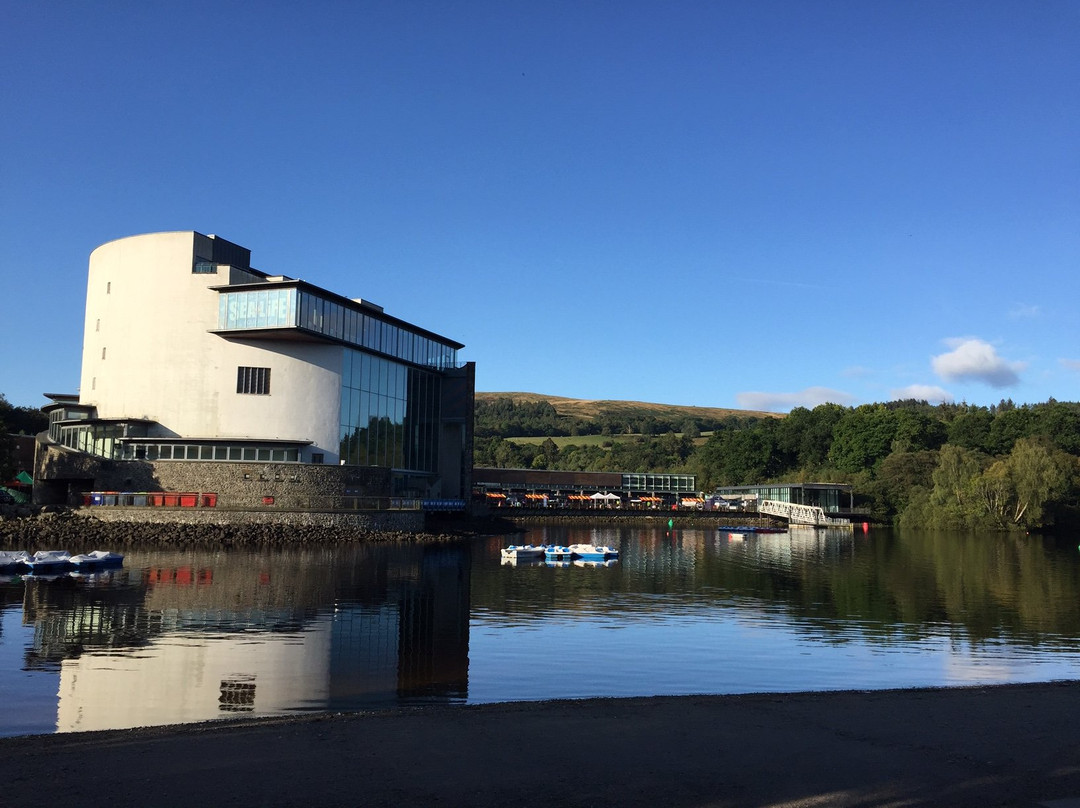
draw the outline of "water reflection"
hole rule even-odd
[[[829,530],[731,536],[729,530],[578,530],[559,527],[534,531],[517,540],[537,544],[600,540],[620,548],[619,565],[583,576],[556,570],[500,570],[498,575],[474,574],[470,701],[522,698],[539,691],[568,697],[902,687],[1080,678],[1080,583],[1073,543],[1015,537]],[[496,549],[476,555],[478,565]]]
[[[11,603],[21,587],[23,624],[33,629],[24,651],[23,670],[59,673],[55,730],[68,731],[192,722],[243,714],[269,715],[294,710],[339,710],[431,700],[460,701],[466,697],[468,672],[469,547],[448,545],[435,547],[389,547],[266,553],[129,553],[124,569],[98,575],[39,580],[29,576],[3,587],[4,601]]]
[[[507,537],[427,546],[387,544],[281,551],[128,552],[124,568],[92,576],[0,579],[0,691],[10,698],[0,721],[0,734],[115,728],[306,711],[334,711],[431,702],[450,703],[566,697],[867,688],[1080,678],[1080,562],[1074,543],[1018,537],[811,530],[732,536],[733,531],[548,527],[513,537],[515,544],[609,544],[620,550],[619,560],[593,564],[500,563]]]
[[[514,586],[513,594],[484,586],[473,593],[473,608],[514,611],[516,605],[549,599],[563,610],[575,610],[575,602],[620,598],[619,609],[657,612],[656,595],[667,595],[662,608],[709,607],[727,600],[785,613],[785,619],[816,624],[819,629],[858,630],[881,636],[939,634],[943,625],[961,631],[969,641],[982,642],[1006,636],[1036,645],[1061,641],[1071,646],[1080,635],[1080,567],[1073,540],[948,533],[896,533],[881,529],[870,534],[843,529],[796,529],[780,534],[740,534],[736,539],[728,531],[547,527],[529,533],[521,540],[536,543],[604,542],[620,549],[618,572],[602,578],[561,580],[543,576],[500,577],[496,583]],[[492,540],[481,557],[490,556],[498,540]]]

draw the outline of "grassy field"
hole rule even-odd
[[[602,414],[632,414],[639,415],[643,412],[651,412],[668,416],[674,415],[720,419],[730,416],[744,416],[772,418],[783,418],[783,414],[759,411],[663,404],[644,402],[608,400],[585,400],[522,392],[476,392],[476,401],[492,402],[507,397],[516,403],[545,401],[550,403],[558,414],[587,419],[593,419]]]

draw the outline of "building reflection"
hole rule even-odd
[[[129,554],[124,569],[90,578],[24,579],[23,622],[34,627],[33,643],[25,652],[25,668],[60,671],[57,730],[75,731],[194,722],[242,714],[269,715],[294,711],[343,710],[427,701],[460,701],[468,696],[469,546],[369,545],[307,551]]]

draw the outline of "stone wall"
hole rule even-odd
[[[218,506],[246,508],[260,506],[269,498],[278,507],[328,510],[340,505],[331,500],[343,498],[385,498],[390,494],[390,469],[383,468],[283,463],[206,462],[196,461],[107,461],[95,481],[95,490],[144,492],[148,491],[209,492],[216,494]]]
[[[34,466],[33,502],[38,505],[57,504],[76,505],[79,492],[92,490],[103,461],[99,458],[69,449],[48,440],[45,432],[37,435]]]
[[[271,509],[256,511],[210,508],[132,508],[103,506],[77,509],[74,514],[81,517],[109,523],[136,523],[156,525],[181,524],[208,525],[284,525],[292,527],[313,527],[353,529],[366,533],[383,533],[388,532],[419,533],[425,530],[425,516],[421,511],[387,511],[354,513],[298,511]]]
[[[262,463],[207,461],[118,461],[102,459],[39,440],[35,469],[35,491],[40,487],[44,497],[34,499],[41,504],[70,501],[70,494],[88,491],[214,493],[219,508],[262,508],[268,503],[280,508],[304,509],[318,511],[385,507],[390,490],[390,470],[386,468],[289,463]]]

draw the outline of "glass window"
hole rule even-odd
[[[253,325],[258,328],[266,327],[267,323],[267,293],[264,289],[254,293],[253,297],[253,301],[255,308]]]
[[[290,326],[296,325],[296,311],[297,307],[296,302],[297,289],[291,288],[284,291],[285,307],[283,325]]]
[[[380,322],[365,314],[364,319],[364,336],[363,345],[368,348],[374,350],[379,350],[381,343],[379,338],[380,332]]]
[[[351,377],[355,351],[347,349],[343,349],[342,362],[342,386],[352,386]]]
[[[359,313],[351,309],[347,313],[346,333],[345,338],[352,343],[357,343],[359,338],[358,331]]]
[[[241,394],[268,395],[270,391],[270,368],[248,367],[238,367],[236,393]]]
[[[344,318],[344,310],[341,305],[327,303],[328,313],[328,332],[330,336],[340,339],[343,336],[344,330],[343,322]]]

